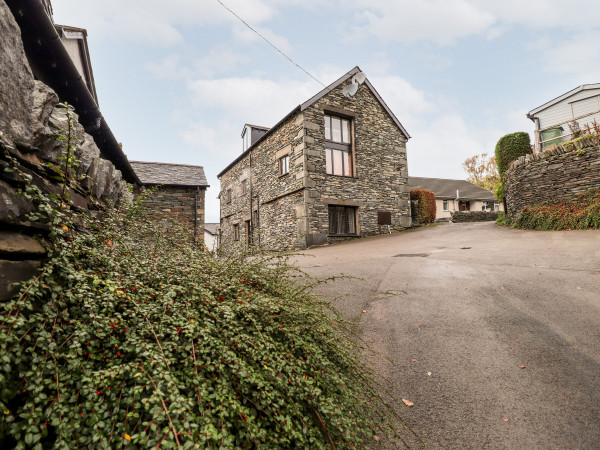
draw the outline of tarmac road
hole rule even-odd
[[[355,324],[360,335],[380,354],[371,356],[379,376],[391,379],[396,386],[395,396],[415,402],[413,407],[401,409],[402,416],[425,440],[428,448],[461,449],[550,449],[559,448],[600,449],[600,231],[535,232],[499,227],[492,223],[470,224],[447,224],[386,236],[308,250],[296,260],[307,272],[320,277],[343,274],[364,279],[342,279],[318,286],[317,292],[332,299],[340,312]]]

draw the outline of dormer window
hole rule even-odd
[[[241,135],[243,143],[243,153],[247,150],[258,141],[261,137],[265,135],[269,130],[268,128],[254,125],[245,124]]]

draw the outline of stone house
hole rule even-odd
[[[243,142],[243,152],[218,175],[221,182],[220,199],[220,219],[222,242],[233,241],[252,242],[274,248],[301,248],[411,227],[411,222],[406,151],[406,143],[410,136],[359,68],[355,68],[294,109],[270,129],[246,125],[242,135],[251,137]]]
[[[448,220],[452,217],[452,213],[458,211],[464,212],[469,211],[485,211],[487,212],[504,210],[502,203],[499,203],[492,192],[476,185],[465,180],[418,177],[409,177],[410,190],[420,188],[433,192],[436,200],[436,219],[441,221]]]
[[[535,123],[534,137],[534,154],[539,153],[547,148],[574,138],[571,128],[574,121],[582,130],[586,125],[590,125],[595,121],[600,124],[600,83],[582,85],[528,112],[527,117]]]
[[[202,166],[151,162],[131,161],[131,165],[139,178],[142,187],[154,187],[158,188],[143,202],[146,207],[160,215],[193,229],[196,241],[204,241],[205,193],[209,186]]]

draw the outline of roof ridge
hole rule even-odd
[[[200,165],[196,165],[177,163],[153,162],[149,161],[137,161],[132,160],[128,161],[131,163],[142,164],[149,164],[162,165],[177,166],[186,167],[201,168],[203,169],[204,167]]]

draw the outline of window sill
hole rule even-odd
[[[288,172],[284,174],[280,174],[278,177],[278,178],[282,178],[287,176],[291,173],[289,172]]]
[[[328,237],[360,237],[360,235],[356,234],[328,234]]]
[[[358,179],[358,176],[350,175],[338,175],[326,173],[326,175],[334,177],[344,178],[351,179]]]

